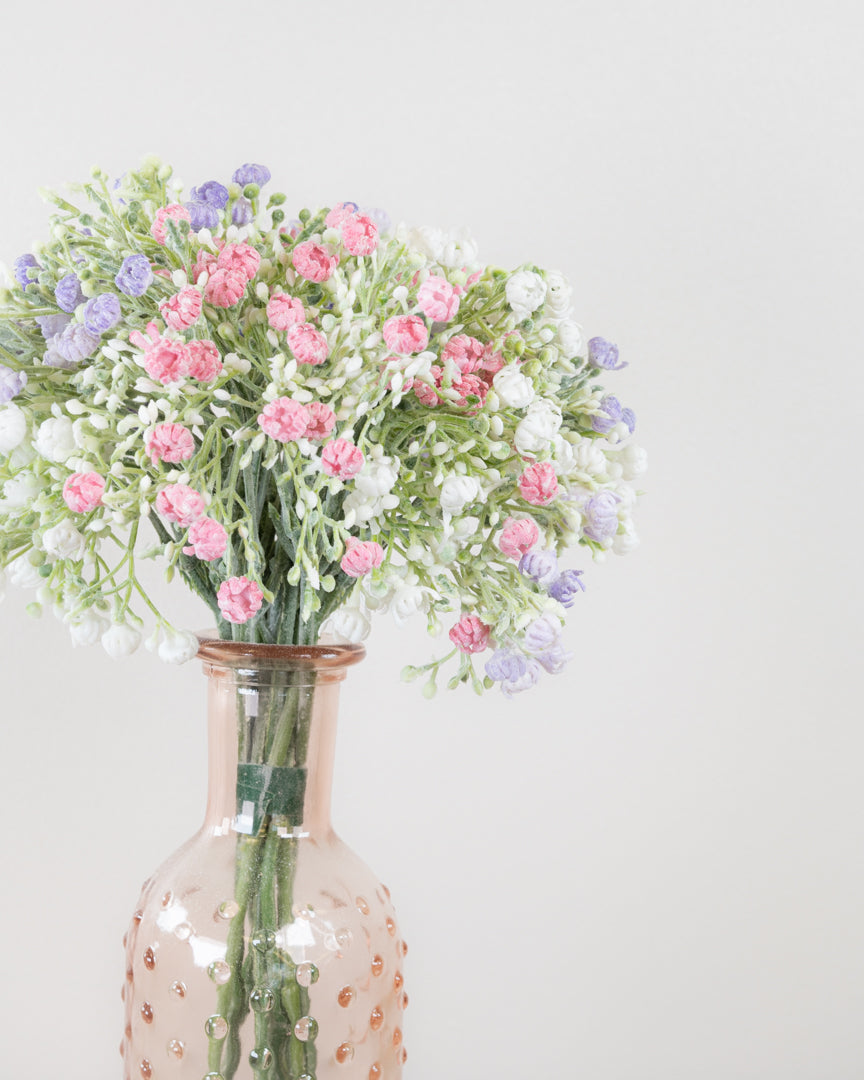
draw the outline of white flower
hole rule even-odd
[[[631,481],[644,474],[647,469],[647,451],[631,442],[615,454],[614,458],[622,469],[621,475],[624,480]]]
[[[632,520],[628,517],[623,519],[622,523],[623,527],[623,532],[616,533],[612,543],[612,549],[615,554],[621,555],[625,555],[630,553],[639,545],[640,541]]]
[[[126,623],[115,623],[103,634],[101,639],[104,649],[112,659],[119,659],[130,655],[138,649],[141,643],[141,635],[138,630]]]
[[[321,637],[326,636],[333,639],[338,643],[359,643],[368,637],[371,627],[369,621],[357,607],[343,607],[332,614],[326,619],[321,628]]]
[[[593,479],[600,480],[607,478],[609,470],[609,461],[602,449],[601,441],[597,439],[583,438],[572,445],[573,453],[573,467],[571,471],[585,474]]]
[[[78,560],[83,557],[86,546],[85,538],[74,525],[71,519],[66,518],[55,526],[45,531],[42,536],[42,545],[46,553],[52,558]]]
[[[58,418],[54,417],[47,419],[40,424],[34,443],[35,448],[40,456],[50,461],[60,463],[64,462],[75,453],[77,448],[74,437],[73,422],[69,417],[63,416]]]
[[[68,624],[73,646],[93,646],[99,641],[106,629],[107,621],[91,611],[86,611],[78,615],[66,619]]]
[[[493,385],[501,403],[506,407],[518,409],[526,408],[535,399],[535,391],[531,379],[526,376],[514,365],[508,365],[496,373],[493,379]]]
[[[559,406],[547,399],[540,399],[530,405],[524,418],[517,426],[515,434],[515,444],[520,453],[537,453],[546,449],[560,428],[562,421],[562,415]]]
[[[457,268],[468,267],[476,264],[479,253],[479,248],[477,243],[469,233],[464,229],[450,230],[444,236],[438,259],[442,266],[450,268]]]
[[[356,490],[373,498],[379,498],[388,494],[394,486],[398,478],[398,469],[393,465],[387,462],[366,461],[363,468],[354,481]]]
[[[423,226],[415,228],[408,227],[403,224],[397,227],[397,237],[410,247],[434,261],[438,262],[442,256],[447,238],[443,230],[429,226]]]
[[[179,631],[166,629],[164,637],[158,648],[158,655],[163,662],[181,665],[191,660],[198,654],[199,644],[195,635],[187,631]]]
[[[556,474],[567,476],[575,470],[576,454],[573,444],[559,434],[554,437],[552,442],[553,462]]]
[[[39,493],[42,487],[40,479],[30,472],[21,472],[3,484],[4,501],[6,509],[18,509],[30,505]]]
[[[392,615],[397,624],[402,624],[413,616],[427,611],[430,603],[430,598],[427,592],[420,585],[406,585],[396,589],[391,601]]]
[[[582,327],[574,321],[564,318],[556,327],[556,339],[559,349],[566,359],[572,359],[577,356],[583,351],[585,344],[584,333]]]
[[[457,540],[463,541],[477,539],[477,533],[480,523],[480,518],[473,516],[466,516],[453,521],[453,534]]]
[[[441,487],[440,498],[441,507],[444,512],[454,515],[460,514],[466,505],[476,502],[482,495],[482,487],[476,478],[455,473],[444,480]]]
[[[511,275],[506,284],[505,289],[506,299],[517,318],[521,320],[528,317],[543,304],[547,289],[546,284],[539,275],[531,271],[521,270]]]
[[[347,527],[356,523],[363,524],[368,522],[378,515],[382,510],[381,500],[373,498],[358,491],[353,491],[344,499],[343,508]]]
[[[22,554],[7,565],[8,581],[15,586],[21,588],[36,588],[42,585],[44,581],[37,567],[30,562],[29,554]]]
[[[547,290],[544,311],[549,317],[557,319],[565,318],[572,308],[572,289],[566,278],[560,272],[552,271],[546,273]]]
[[[20,445],[27,432],[27,421],[25,413],[13,402],[0,409],[0,453],[9,454]]]

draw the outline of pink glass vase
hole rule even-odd
[[[269,646],[203,639],[200,654],[209,683],[209,794],[204,826],[146,882],[126,940],[124,1080],[398,1080],[406,1055],[402,1040],[405,944],[399,935],[389,894],[367,867],[333,832],[329,816],[339,687],[347,668],[364,657],[362,646]]]

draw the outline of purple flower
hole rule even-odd
[[[619,363],[619,351],[617,346],[601,337],[594,337],[588,341],[589,361],[595,367],[610,370],[619,370],[627,366],[627,363]]]
[[[235,201],[232,211],[232,221],[234,225],[239,226],[250,224],[254,216],[252,204],[250,200],[242,196]]]
[[[36,321],[40,328],[43,336],[46,341],[50,342],[52,338],[64,331],[71,322],[69,315],[65,314],[36,317]]]
[[[51,352],[58,355],[66,364],[76,364],[91,356],[100,343],[99,337],[94,335],[83,325],[76,323],[70,323],[62,332],[51,340]],[[46,355],[45,362],[50,366],[64,366],[59,363],[53,363],[48,360]]]
[[[560,576],[550,585],[548,591],[550,596],[568,609],[572,606],[578,593],[585,590],[585,584],[581,581],[582,571],[573,569],[569,569],[562,572]]]
[[[100,335],[116,326],[122,317],[119,299],[114,293],[104,293],[89,300],[84,308],[83,319],[84,326],[92,335]]]
[[[209,181],[198,187],[191,190],[190,195],[193,202],[204,202],[214,207],[218,210],[223,209],[226,205],[229,198],[229,194],[227,188],[216,181]]]
[[[500,682],[502,692],[508,698],[535,685],[539,678],[541,669],[540,664],[534,659],[512,650],[497,650],[485,665],[486,674],[494,681]]]
[[[16,259],[13,265],[13,271],[15,277],[22,289],[26,289],[27,285],[36,280],[37,275],[30,272],[34,270],[42,270],[41,266],[32,254],[27,253]]]
[[[17,371],[5,365],[0,364],[0,404],[6,405],[22,391],[27,382],[27,373]]]
[[[621,420],[622,408],[620,401],[613,395],[606,395],[601,399],[600,406],[604,415],[592,417],[592,427],[599,433],[606,434]]]
[[[216,207],[206,201],[192,201],[184,204],[191,217],[190,228],[193,232],[198,232],[205,228],[211,229],[217,227],[219,220],[219,215]]]
[[[592,417],[592,427],[599,433],[606,434],[620,422],[625,423],[632,435],[636,420],[635,415],[631,409],[622,407],[620,401],[613,395],[606,395],[601,399],[600,406],[604,415]]]
[[[518,678],[524,672],[526,664],[526,657],[519,653],[504,649],[499,649],[494,652],[492,656],[485,664],[485,672],[494,681],[500,681]]]
[[[143,295],[154,279],[148,258],[141,254],[135,254],[125,258],[115,279],[116,286],[124,294],[135,297]]]
[[[539,653],[553,646],[559,641],[561,633],[561,625],[559,619],[553,615],[548,613],[539,617],[528,626],[522,640],[522,644],[526,651],[533,653]]]
[[[74,272],[70,272],[59,280],[55,288],[55,298],[59,307],[65,312],[70,313],[74,311],[79,304],[85,300],[80,281]]]
[[[554,553],[545,549],[540,551],[529,551],[522,556],[518,565],[519,572],[535,581],[540,586],[545,587],[554,580],[558,572],[557,558]]]
[[[582,512],[586,519],[583,529],[584,535],[601,544],[614,536],[618,528],[617,504],[620,500],[619,496],[610,491],[602,491],[590,499],[585,505]]]
[[[239,167],[234,173],[232,177],[233,182],[244,187],[249,184],[255,184],[259,187],[264,186],[271,178],[270,170],[266,166],[248,163]]]
[[[550,674],[557,674],[564,670],[565,666],[572,660],[573,654],[568,652],[559,642],[548,649],[536,654],[535,660]]]

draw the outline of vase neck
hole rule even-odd
[[[266,646],[203,639],[199,653],[208,679],[209,781],[205,827],[219,834],[231,832],[254,835],[264,827],[320,836],[330,831],[330,806],[339,692],[347,667],[363,657],[363,648]]]

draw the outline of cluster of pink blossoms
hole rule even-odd
[[[263,432],[278,442],[287,443],[306,438],[314,441],[326,438],[335,425],[336,417],[332,409],[322,402],[302,403],[293,398],[283,396],[275,399],[266,406],[258,418],[258,422]]]
[[[254,247],[245,243],[223,243],[217,255],[202,248],[198,254],[193,271],[193,280],[198,284],[206,273],[207,279],[204,289],[204,300],[216,307],[227,308],[234,306],[244,297],[247,285],[253,280],[260,266],[260,255]]]
[[[223,371],[222,359],[217,347],[212,341],[204,339],[194,339],[188,342],[162,336],[155,322],[147,323],[147,335],[135,330],[128,339],[144,351],[144,368],[152,379],[165,385],[176,384],[187,376],[203,383],[212,382]]]
[[[156,510],[165,520],[189,530],[188,535],[189,546],[183,548],[185,553],[207,561],[214,561],[221,558],[227,549],[227,533],[223,525],[205,515],[206,503],[201,493],[185,484],[172,484],[160,489],[156,499]]]
[[[329,212],[325,219],[326,228],[339,229],[343,246],[350,255],[361,257],[370,255],[376,250],[379,240],[377,225],[370,217],[359,212],[355,203],[339,203]]]

